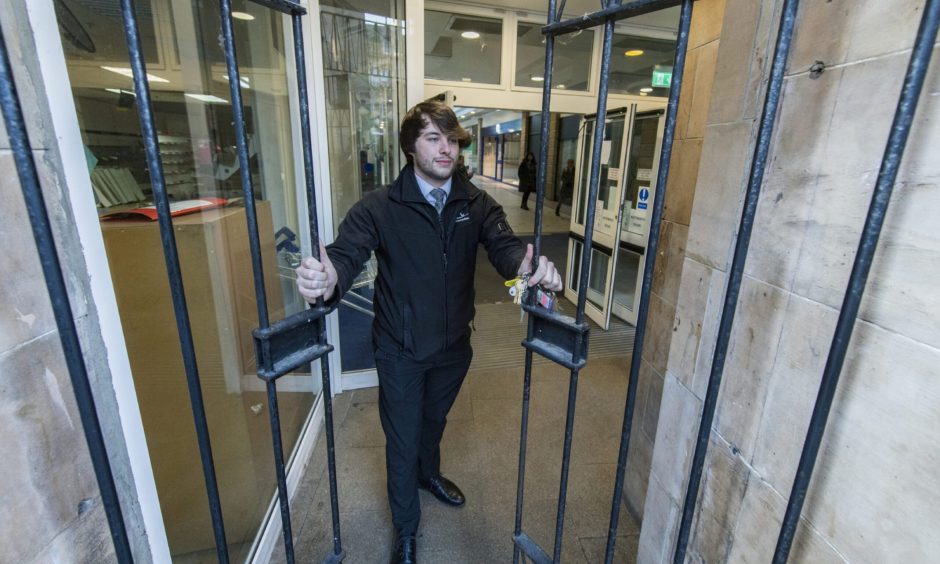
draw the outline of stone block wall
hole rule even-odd
[[[802,2],[738,306],[687,557],[692,562],[765,562],[771,559],[849,275],[924,3],[920,0]],[[933,477],[940,454],[940,381],[937,377],[940,364],[940,233],[934,223],[940,212],[940,160],[935,157],[940,131],[940,56],[936,49],[880,242],[791,555],[791,562],[927,562],[940,555],[940,484]],[[671,561],[734,242],[781,5],[779,0],[727,0],[678,296],[644,508],[639,563]],[[808,68],[820,60],[827,68],[818,78]]]
[[[698,0],[694,5],[682,89],[680,95],[671,164],[667,185],[664,213],[654,274],[646,339],[644,347],[625,483],[625,501],[636,518],[642,517],[647,488],[668,355],[675,328],[679,289],[707,117],[710,103],[726,0]]]
[[[4,264],[0,277],[0,449],[3,453],[3,476],[0,491],[5,519],[0,529],[0,562],[114,562],[114,551],[64,356],[18,179],[5,123],[0,117],[0,240],[4,248]],[[67,200],[67,193],[50,116],[25,1],[0,0],[0,21],[15,80],[71,300],[72,309],[96,398],[118,488],[123,494],[122,503],[136,561],[151,562],[151,558],[122,435],[105,352],[82,250]]]

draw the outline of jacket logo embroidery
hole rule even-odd
[[[460,212],[457,216],[455,220],[455,223],[464,222],[462,221],[467,221],[471,218],[469,212]]]

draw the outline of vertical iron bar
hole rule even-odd
[[[818,394],[773,558],[774,564],[783,564],[787,562],[821,443],[864,291],[898,171],[930,61],[940,22],[940,0],[927,0],[879,173],[844,298]]]
[[[741,286],[747,254],[780,97],[797,12],[798,0],[784,0],[770,77],[758,132],[758,137],[752,161],[746,194],[717,335],[715,350],[697,438],[674,556],[674,564],[680,564],[684,561],[690,534],[691,524],[697,500],[708,442],[713,421],[735,313]]]
[[[260,328],[264,329],[268,327],[269,323],[260,241],[249,159],[247,136],[241,92],[240,73],[237,62],[231,13],[231,0],[220,0],[221,30],[230,88],[231,102],[240,170],[253,270],[253,274]]]
[[[558,564],[561,559],[567,487],[570,465],[570,456],[573,432],[579,370],[572,370],[570,375],[567,408],[565,433],[564,437],[562,465],[556,519],[555,538],[553,554],[553,563]]]
[[[585,233],[578,293],[577,322],[583,322],[593,236],[593,227],[596,210],[600,165],[600,151],[606,126],[606,112],[610,65],[609,61],[612,48],[612,41],[615,22],[609,19],[605,24],[605,29],[599,86],[597,119],[600,126],[595,129],[587,217],[585,223]],[[570,454],[573,431],[579,370],[572,370],[570,376],[561,476],[560,482],[553,557],[554,564],[560,562],[566,502],[567,484],[570,466]],[[579,336],[577,346],[582,347],[581,340]]]
[[[292,19],[300,112],[301,116],[301,132],[306,190],[313,257],[320,259],[320,240],[318,230],[318,216],[311,141],[311,133],[309,109],[309,98],[306,79],[302,21],[300,15],[294,15]],[[320,357],[320,362],[326,436],[333,536],[333,544],[334,556],[341,559],[343,553],[342,549],[336,472],[331,379],[329,361],[327,357]],[[318,342],[325,343],[327,339],[325,318],[321,317],[317,322]],[[322,298],[317,298],[317,306],[322,305]]]
[[[588,208],[586,212],[585,226],[578,286],[578,299],[576,311],[576,322],[581,324],[584,320],[586,301],[586,295],[592,251],[594,225],[599,185],[600,161],[603,139],[606,129],[606,121],[608,88],[613,34],[615,22],[611,20],[606,20],[604,28],[604,35],[595,129],[593,142],[589,183],[589,193],[587,197]]]
[[[228,552],[221,505],[215,471],[191,328],[170,210],[149,89],[147,82],[146,66],[143,58],[133,0],[121,0],[122,15],[136,95],[142,136],[148,163],[155,206],[157,210],[160,232],[177,326],[204,476],[219,562],[228,563]]]
[[[677,114],[678,101],[681,91],[694,0],[683,0],[679,23],[673,74],[665,119],[665,131],[660,157],[650,230],[645,259],[644,273],[637,316],[636,334],[633,348],[614,491],[611,504],[611,512],[604,563],[611,564],[613,560],[619,519],[625,471],[629,449],[634,411],[651,294],[651,289],[659,241]]]
[[[536,270],[540,254],[542,217],[544,198],[544,184],[547,167],[548,126],[550,111],[550,101],[553,76],[554,44],[554,36],[549,34],[546,38],[546,50],[544,67],[541,124],[541,146],[536,193],[534,230],[535,234],[532,269]],[[522,517],[524,501],[524,478],[527,440],[529,407],[533,354],[531,350],[525,349],[525,366],[519,461],[517,484],[517,498],[514,537],[522,533]],[[549,0],[548,15],[548,24],[554,23],[556,0]],[[534,319],[529,316],[527,328],[527,339],[531,339],[535,336]],[[518,564],[521,551],[518,545],[514,543],[513,563]],[[530,303],[534,300],[534,292],[527,292]]]
[[[228,75],[237,149],[245,209],[255,291],[260,329],[269,327],[269,321],[259,232],[248,150],[248,144],[241,90],[241,84],[234,39],[230,0],[220,0],[220,28]],[[266,384],[275,468],[286,562],[294,563],[293,542],[283,449],[275,380],[269,380]]]
[[[26,206],[61,342],[84,432],[117,558],[120,563],[129,563],[133,560],[121,507],[92,393],[63,274],[54,242],[54,238],[40,185],[37,171],[26,129],[22,111],[13,81],[12,69],[2,30],[0,28],[0,104]]]
[[[531,350],[525,349],[525,367],[523,393],[523,400],[521,420],[519,466],[518,466],[516,512],[515,517],[514,537],[518,537],[522,531],[522,517],[524,501],[524,484],[529,408],[533,354]],[[514,543],[513,564],[518,564],[521,550],[518,544]],[[530,319],[529,332],[531,333],[532,323]]]

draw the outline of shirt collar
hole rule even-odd
[[[416,173],[415,174],[415,178],[422,194],[427,201],[433,205],[434,201],[430,194],[432,190],[436,188],[436,187],[427,182]],[[444,184],[439,188],[443,189],[448,196],[450,195],[452,183],[452,178],[448,178]]]

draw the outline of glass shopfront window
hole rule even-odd
[[[501,19],[475,16],[430,10],[425,10],[425,28],[424,32],[425,48],[425,78],[449,81],[489,84],[499,84],[501,73],[501,51],[503,24]]]
[[[553,64],[553,89],[580,91],[588,91],[590,86],[591,66],[593,57],[594,31],[584,30],[556,37]],[[515,87],[525,87],[542,88],[545,63],[545,46],[544,35],[540,32],[541,24],[519,23],[517,27],[517,36],[515,70]]]
[[[399,125],[405,110],[405,77],[404,0],[327,0],[322,3],[320,10],[327,117],[329,162],[334,228],[338,227],[350,208],[365,194],[394,180],[405,162],[398,145]],[[341,303],[339,315],[342,372],[350,372],[374,369],[374,362],[371,336],[373,284],[376,273],[374,256],[366,265]]]
[[[258,326],[257,312],[227,72],[220,42],[219,4],[140,0],[137,7],[168,194],[175,205],[189,212],[173,219],[231,557],[244,562],[276,490],[267,398],[264,383],[257,377],[251,331]],[[152,202],[151,182],[143,147],[119,5],[91,0],[57,2],[57,14],[93,189],[105,244],[171,553],[176,561],[215,560],[215,551],[210,516],[158,226],[140,210]],[[299,224],[307,214],[298,208],[297,112],[290,93],[296,91],[286,54],[292,51],[289,21],[281,14],[245,0],[233,1],[235,37],[250,156],[249,168],[255,191],[269,312],[273,321],[304,309],[291,278],[300,253]],[[279,379],[278,399],[284,449],[290,457],[319,390],[319,380],[306,369]]]

